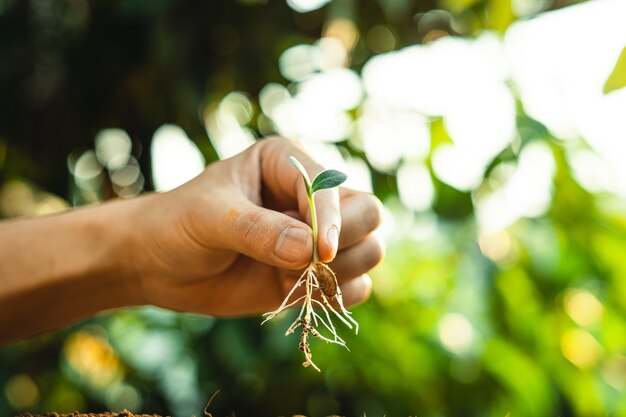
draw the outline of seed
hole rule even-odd
[[[315,273],[320,289],[325,296],[329,298],[332,298],[336,296],[338,291],[338,286],[336,277],[333,271],[325,264],[321,262],[315,263]]]

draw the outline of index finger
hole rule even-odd
[[[295,204],[301,217],[311,226],[311,218],[306,187],[301,175],[297,169],[289,163],[289,157],[293,156],[300,162],[312,180],[325,169],[304,150],[300,144],[292,140],[281,138],[264,139],[259,143],[262,178],[264,187],[274,200],[279,202],[284,207],[291,207]],[[316,191],[314,198],[318,230],[318,252],[320,260],[324,262],[329,262],[335,257],[338,247],[338,241],[341,228],[341,219],[339,207],[339,196],[337,188]]]

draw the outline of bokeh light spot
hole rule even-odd
[[[332,0],[287,0],[287,4],[295,11],[300,13],[304,13],[312,11],[320,8]]]
[[[479,235],[478,242],[481,250],[484,255],[490,259],[502,265],[507,265],[516,261],[519,256],[519,252],[509,233],[503,230],[493,233],[483,233]]]
[[[73,169],[74,178],[77,186],[86,191],[90,191],[98,189],[102,182],[102,177],[101,175],[103,168],[98,159],[95,152],[92,149],[85,152],[77,159]]]
[[[252,104],[247,95],[242,92],[235,91],[226,95],[220,102],[218,111],[227,115],[231,115],[240,125],[245,125],[249,123],[253,115],[253,109]]]
[[[602,377],[609,385],[622,392],[626,391],[626,355],[620,354],[616,354],[609,357],[604,362],[601,371]]]
[[[581,329],[569,329],[562,335],[560,344],[563,356],[580,369],[589,369],[595,367],[602,355],[602,347],[594,337],[589,333]]]
[[[434,200],[435,195],[435,191],[429,171],[424,164],[416,163],[405,163],[400,166],[397,172],[398,193],[401,201],[408,208],[417,211],[424,211],[430,209]]]
[[[554,189],[553,179],[556,167],[552,152],[548,145],[542,142],[532,142],[523,148],[518,159],[517,165],[513,171],[505,166],[503,170],[495,172],[503,175],[492,184],[503,184],[494,190],[474,194],[477,219],[482,231],[493,233],[504,229],[523,217],[538,217],[544,214],[551,206]]]
[[[330,37],[338,39],[342,43],[345,50],[350,51],[356,44],[359,38],[359,33],[358,29],[353,21],[346,19],[340,18],[338,19],[333,19],[324,29],[324,37]]]
[[[124,198],[133,197],[140,194],[143,190],[144,182],[144,178],[137,161],[131,156],[126,166],[109,172],[109,174],[115,193]]]
[[[305,79],[309,76],[316,70],[314,58],[316,46],[301,44],[289,48],[280,55],[278,64],[281,74],[287,79],[291,81],[300,81]]]
[[[334,68],[341,68],[345,66],[348,59],[347,50],[345,46],[341,41],[341,40],[335,37],[323,37],[316,42],[317,49],[316,50],[316,68],[322,71]]]
[[[464,315],[457,313],[447,313],[440,321],[438,326],[439,338],[444,347],[451,352],[459,354],[468,351],[474,342],[475,336],[475,332],[473,326]]]
[[[602,303],[590,292],[584,289],[569,289],[564,296],[564,308],[568,315],[578,324],[582,326],[592,326],[598,323],[601,319],[604,309]]]
[[[128,384],[122,383],[110,386],[106,393],[106,397],[105,401],[109,410],[121,410],[126,409],[136,413],[140,408],[142,404],[142,399],[140,394],[137,389]]]
[[[154,134],[151,145],[152,171],[153,182],[157,191],[167,191],[177,187],[190,180],[199,174],[204,170],[205,160],[197,146],[189,139],[184,131],[180,127],[173,125],[162,125]]]
[[[16,410],[21,410],[35,406],[38,402],[40,397],[40,393],[38,388],[32,377],[27,374],[18,374],[13,376],[6,382],[5,389],[5,393],[8,401]]]
[[[117,355],[106,339],[102,337],[85,330],[81,330],[72,335],[65,341],[64,350],[64,357],[70,367],[81,379],[84,378],[89,384],[101,391],[111,384],[121,381],[123,374],[123,369],[120,361]]]
[[[125,166],[129,159],[132,146],[131,140],[127,133],[120,129],[106,129],[99,132],[95,139],[95,153],[100,164],[111,170],[119,169]]]
[[[375,25],[367,31],[366,40],[368,46],[373,52],[378,53],[386,52],[390,51],[394,49],[396,45],[396,39],[394,34],[390,27],[386,25]]]
[[[9,180],[0,189],[0,215],[6,217],[12,217],[33,216],[57,213],[68,209],[69,205],[66,201],[52,194],[41,191],[36,189],[32,186],[20,180]]]
[[[271,118],[274,116],[274,111],[280,104],[285,102],[291,98],[291,95],[285,87],[276,83],[269,83],[263,87],[259,94],[259,103],[264,114]]]

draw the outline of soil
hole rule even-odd
[[[51,412],[40,414],[34,414],[28,413],[20,415],[16,417],[162,417],[155,414],[134,414],[126,410],[119,413],[106,412],[102,413],[88,413],[88,414],[76,412],[69,414],[59,414],[55,412]]]

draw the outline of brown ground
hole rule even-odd
[[[103,412],[105,413],[89,413],[87,414],[76,412],[69,414],[59,414],[55,412],[40,414],[35,415],[30,413],[22,414],[16,417],[162,417],[155,414],[134,414],[126,410],[119,413]]]

